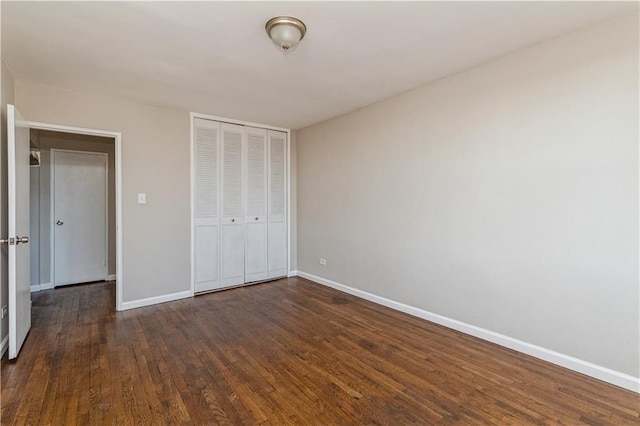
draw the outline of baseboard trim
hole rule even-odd
[[[44,283],[33,285],[30,286],[30,291],[31,293],[36,292],[43,290],[52,289],[54,288],[52,283],[48,282],[50,283]]]
[[[293,277],[298,276],[298,271],[296,270],[292,270],[294,271],[290,271],[287,275],[287,277]]]
[[[106,281],[115,281],[116,279],[116,274],[111,274],[106,277]]]
[[[523,353],[586,375],[635,392],[640,394],[640,378],[623,373],[567,355],[542,347],[444,316],[382,297],[317,276],[300,271],[296,271],[298,276],[367,300],[435,323],[461,332]]]
[[[0,344],[0,358],[2,358],[7,350],[8,348],[8,338],[9,336],[7,334]]]
[[[163,303],[177,300],[192,297],[193,293],[190,291],[183,291],[175,293],[136,300],[122,303],[121,310],[127,310],[142,307]]]

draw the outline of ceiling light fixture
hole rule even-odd
[[[304,23],[297,18],[285,16],[279,16],[271,19],[266,23],[265,28],[267,33],[276,46],[278,46],[285,53],[296,46],[304,37],[306,33],[306,27]]]

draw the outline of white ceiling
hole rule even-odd
[[[138,2],[134,3],[114,2],[8,2],[2,1],[2,55],[16,79],[40,82],[67,89],[104,93],[145,103],[297,129],[372,103],[392,95],[471,67],[515,50],[598,22],[638,7],[636,2],[430,2],[387,3],[377,2],[255,2]],[[308,33],[297,49],[284,56],[271,44],[263,28],[269,18],[282,14],[295,16],[307,23]]]

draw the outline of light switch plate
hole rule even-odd
[[[138,193],[138,204],[146,204],[146,193]]]

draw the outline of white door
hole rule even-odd
[[[30,220],[30,144],[29,131],[22,116],[13,105],[7,105],[8,139],[7,143],[8,173],[8,254],[9,302],[8,306],[9,322],[9,359],[16,358],[30,329],[31,323],[30,272],[30,249],[28,243]]]
[[[267,131],[262,129],[246,127],[246,173],[245,238],[245,282],[251,282],[264,280],[268,278],[267,250]]]
[[[72,151],[52,150],[52,165],[53,207],[52,211],[53,229],[54,286],[82,283],[107,279],[107,154]]]
[[[244,130],[243,126],[221,123],[222,140],[221,167],[221,194],[222,202],[221,223],[221,287],[226,287],[244,284],[244,264],[245,260],[244,249],[243,169],[243,148]]]
[[[268,162],[269,167],[268,184],[268,278],[287,276],[287,231],[286,208],[287,204],[286,195],[286,133],[268,130],[269,157]]]
[[[196,292],[210,291],[220,287],[219,272],[219,160],[220,123],[208,120],[194,119],[194,150],[193,154],[194,168],[194,284]]]

